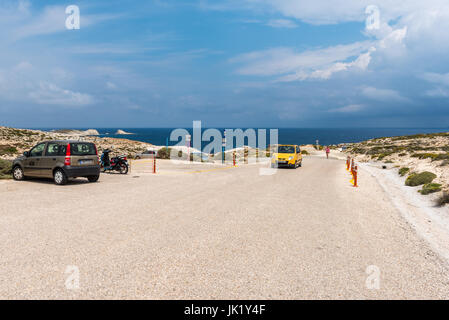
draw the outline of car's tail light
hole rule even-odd
[[[99,157],[97,148],[95,144],[94,145],[95,150],[97,157],[97,164],[101,163],[100,162],[100,157]]]
[[[64,165],[69,166],[71,165],[71,153],[70,144],[68,144],[67,147],[66,154],[65,158]]]

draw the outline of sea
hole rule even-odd
[[[279,144],[296,144],[300,145],[309,144],[332,145],[359,142],[375,138],[396,136],[409,135],[424,133],[449,132],[449,127],[447,128],[278,128],[278,138]],[[79,130],[95,129],[100,133],[100,137],[124,138],[138,141],[147,142],[156,145],[166,145],[168,141],[169,146],[177,144],[179,141],[170,141],[170,134],[176,128],[69,128]],[[133,134],[125,135],[117,135],[116,133],[119,129]],[[46,131],[68,128],[34,128]],[[270,128],[259,128],[262,129],[267,129],[267,144],[269,144],[268,138]],[[225,128],[216,128],[223,134]],[[184,128],[192,134],[192,128]],[[202,128],[203,132],[209,128]],[[240,128],[245,131],[248,128]],[[235,147],[241,147],[236,144]],[[229,129],[237,129],[235,128],[226,128]]]

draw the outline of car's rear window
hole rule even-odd
[[[96,155],[96,149],[93,143],[71,143],[70,146],[71,155],[78,156],[92,155]]]
[[[66,145],[55,143],[51,143],[50,141],[47,146],[46,156],[62,156],[66,155]]]

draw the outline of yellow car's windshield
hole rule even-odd
[[[295,147],[293,146],[280,146],[279,145],[277,153],[278,152],[279,153],[295,153]]]

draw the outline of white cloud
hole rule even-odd
[[[434,98],[441,98],[441,97],[445,98],[449,97],[449,89],[438,87],[436,87],[436,88],[428,90],[425,93],[426,96]]]
[[[434,88],[426,91],[425,94],[426,96],[433,97],[437,98],[442,97],[446,98],[449,97],[449,73],[444,74],[434,73],[426,73],[421,77],[425,80],[429,82],[438,85]]]
[[[394,101],[399,102],[405,102],[409,100],[406,98],[401,96],[400,93],[394,90],[388,89],[382,89],[366,86],[368,87],[363,87],[361,91],[362,95],[370,99],[385,102],[390,102]]]
[[[325,77],[339,69],[346,68],[353,65],[346,65],[342,64],[333,66],[334,63],[346,60],[352,57],[359,57],[363,51],[370,51],[371,42],[358,42],[347,45],[342,45],[321,49],[305,51],[301,53],[297,53],[289,48],[277,48],[244,54],[230,60],[230,62],[244,64],[244,66],[238,69],[238,73],[244,75],[258,75],[263,76],[284,75],[283,81],[288,81],[284,76],[291,77],[291,80],[309,78],[314,72],[318,72],[312,77]],[[366,67],[366,62],[369,60],[367,56],[364,56],[352,62],[354,66],[362,67]],[[327,69],[331,68],[331,70],[326,71],[322,68]]]
[[[113,90],[117,88],[116,84],[113,83],[108,81],[106,84],[106,87],[109,89]]]
[[[352,113],[361,111],[364,107],[363,105],[357,104],[353,104],[342,107],[331,109],[330,108],[329,112],[344,113]]]
[[[368,66],[371,60],[371,52],[375,51],[375,48],[372,48],[367,52],[359,55],[354,61],[345,63],[343,62],[337,62],[329,66],[322,69],[317,69],[308,73],[301,70],[301,71],[279,78],[278,81],[287,82],[296,80],[317,79],[321,79],[325,80],[330,79],[333,74],[339,72],[348,70],[354,68],[354,69],[365,70]]]
[[[424,79],[428,81],[429,82],[443,85],[449,87],[449,73],[444,74],[434,73],[426,73],[421,77]]]
[[[296,23],[290,20],[284,19],[273,19],[268,21],[267,25],[276,28],[297,28],[298,26]]]
[[[91,104],[95,101],[89,94],[84,94],[82,93],[60,88],[54,84],[46,82],[40,82],[38,86],[28,94],[31,100],[39,104],[53,105],[68,106],[83,106]]]
[[[0,4],[0,31],[7,30],[3,35],[3,41],[10,39],[14,41],[34,36],[43,35],[47,35],[56,33],[66,31],[65,22],[68,15],[65,12],[65,6],[56,5],[54,6],[45,6],[41,11],[33,11],[29,1],[15,1],[8,0]],[[81,11],[81,28],[88,27],[103,21],[119,18],[122,15],[100,14],[91,14]]]

